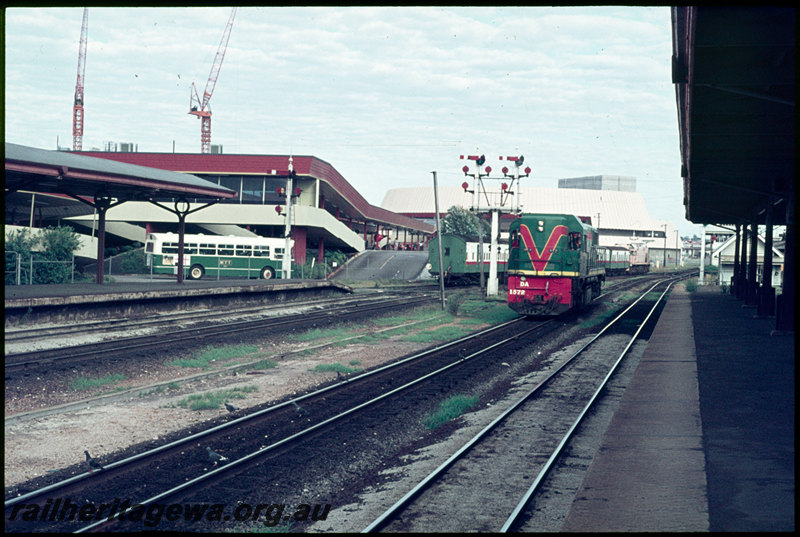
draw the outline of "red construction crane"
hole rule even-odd
[[[75,90],[73,112],[73,151],[82,151],[82,144],[84,117],[83,105],[84,97],[84,86],[85,64],[87,45],[88,15],[88,8],[84,8],[79,50],[76,87]]]
[[[200,100],[194,82],[192,85],[190,96],[190,109],[189,113],[195,115],[201,119],[201,152],[205,154],[210,153],[211,131],[211,111],[209,106],[209,102],[214,90],[221,66],[226,50],[232,26],[237,9],[235,6],[232,11],[218,48],[204,92],[202,101]]]

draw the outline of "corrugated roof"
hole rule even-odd
[[[637,192],[598,190],[560,189],[537,187],[523,187],[521,202],[523,213],[565,213],[591,217],[593,224],[597,226],[597,215],[600,214],[600,226],[604,229],[637,230],[658,230],[661,223],[652,219],[648,213],[645,202],[641,194]],[[435,205],[432,187],[411,187],[388,190],[381,207],[394,212],[420,217],[434,217]],[[451,206],[471,207],[473,200],[473,194],[467,193],[460,187],[439,187],[439,208],[443,215]],[[481,207],[486,206],[486,200],[481,195]]]

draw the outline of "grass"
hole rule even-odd
[[[400,315],[379,318],[372,320],[373,324],[380,326],[392,326],[425,320],[429,320],[443,315],[439,306],[424,306],[407,313]]]
[[[182,367],[195,367],[207,369],[215,362],[222,362],[249,355],[258,351],[257,345],[230,345],[221,347],[207,347],[199,352],[192,358],[173,360],[167,364]]]
[[[303,333],[290,335],[287,339],[298,342],[305,342],[321,340],[332,342],[338,342],[353,336],[352,331],[346,328],[339,328],[323,329],[315,328]]]
[[[339,363],[335,363],[331,364],[319,364],[310,370],[316,372],[333,372],[333,371],[345,374],[347,374],[355,372],[360,371],[360,368],[349,367]],[[352,365],[361,364],[357,361],[351,361],[350,364]]]
[[[695,279],[691,279],[685,282],[685,288],[687,292],[691,293],[696,292],[697,288],[697,282]]]
[[[416,333],[407,335],[402,338],[403,341],[430,344],[445,341],[449,341],[461,338],[473,332],[470,328],[458,325],[445,325],[430,330],[426,330]]]
[[[236,388],[221,390],[214,392],[208,392],[201,394],[193,394],[178,401],[176,404],[182,408],[187,408],[191,410],[199,410],[216,409],[220,408],[225,401],[232,399],[242,399],[246,397],[246,393],[257,391],[257,387],[251,386],[250,387]]]
[[[425,417],[424,422],[425,426],[432,430],[458,417],[478,402],[479,396],[475,395],[456,395],[448,398],[441,403],[437,411]]]
[[[79,377],[72,381],[71,386],[73,390],[79,391],[83,391],[118,382],[126,379],[125,374],[112,374],[105,377],[97,378],[93,378]]]

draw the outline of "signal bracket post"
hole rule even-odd
[[[503,177],[511,177],[511,185],[503,184],[499,193],[490,196],[484,185],[483,178],[494,179],[501,179],[488,177],[491,172],[491,167],[485,166],[485,173],[481,173],[481,168],[485,162],[485,155],[471,155],[467,156],[461,155],[461,159],[475,160],[476,169],[474,173],[469,173],[469,168],[465,165],[462,170],[464,174],[473,176],[473,200],[471,210],[476,216],[480,216],[481,212],[491,212],[490,268],[486,291],[486,296],[495,296],[499,294],[498,272],[497,268],[499,253],[499,219],[504,205],[510,195],[513,200],[509,213],[520,214],[520,178],[529,176],[531,172],[530,167],[526,167],[524,175],[520,173],[520,167],[524,161],[524,156],[508,156],[504,159],[514,162],[513,176],[508,173],[508,168],[503,168]],[[480,190],[482,190],[487,203],[487,208],[480,207]],[[479,253],[479,269],[481,277],[483,276],[483,256]],[[479,228],[478,233],[482,244],[482,234]],[[463,189],[467,190],[466,182]],[[501,155],[500,160],[505,158]]]
[[[292,209],[293,175],[293,159],[291,155],[289,159],[286,189],[286,205],[285,228],[285,244],[282,263],[282,277],[285,279],[291,279],[291,231]]]

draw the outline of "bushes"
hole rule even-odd
[[[15,284],[17,280],[17,259],[20,259],[21,283],[45,284],[58,283],[65,283],[71,281],[73,270],[73,255],[80,245],[79,235],[70,226],[46,227],[35,237],[28,228],[10,231],[6,237],[5,254],[5,285]]]
[[[292,278],[319,279],[324,279],[331,273],[344,264],[347,260],[347,255],[341,251],[335,250],[326,250],[324,256],[324,262],[319,264],[316,260],[316,255],[307,255],[305,265],[300,265],[293,263],[292,270]]]

